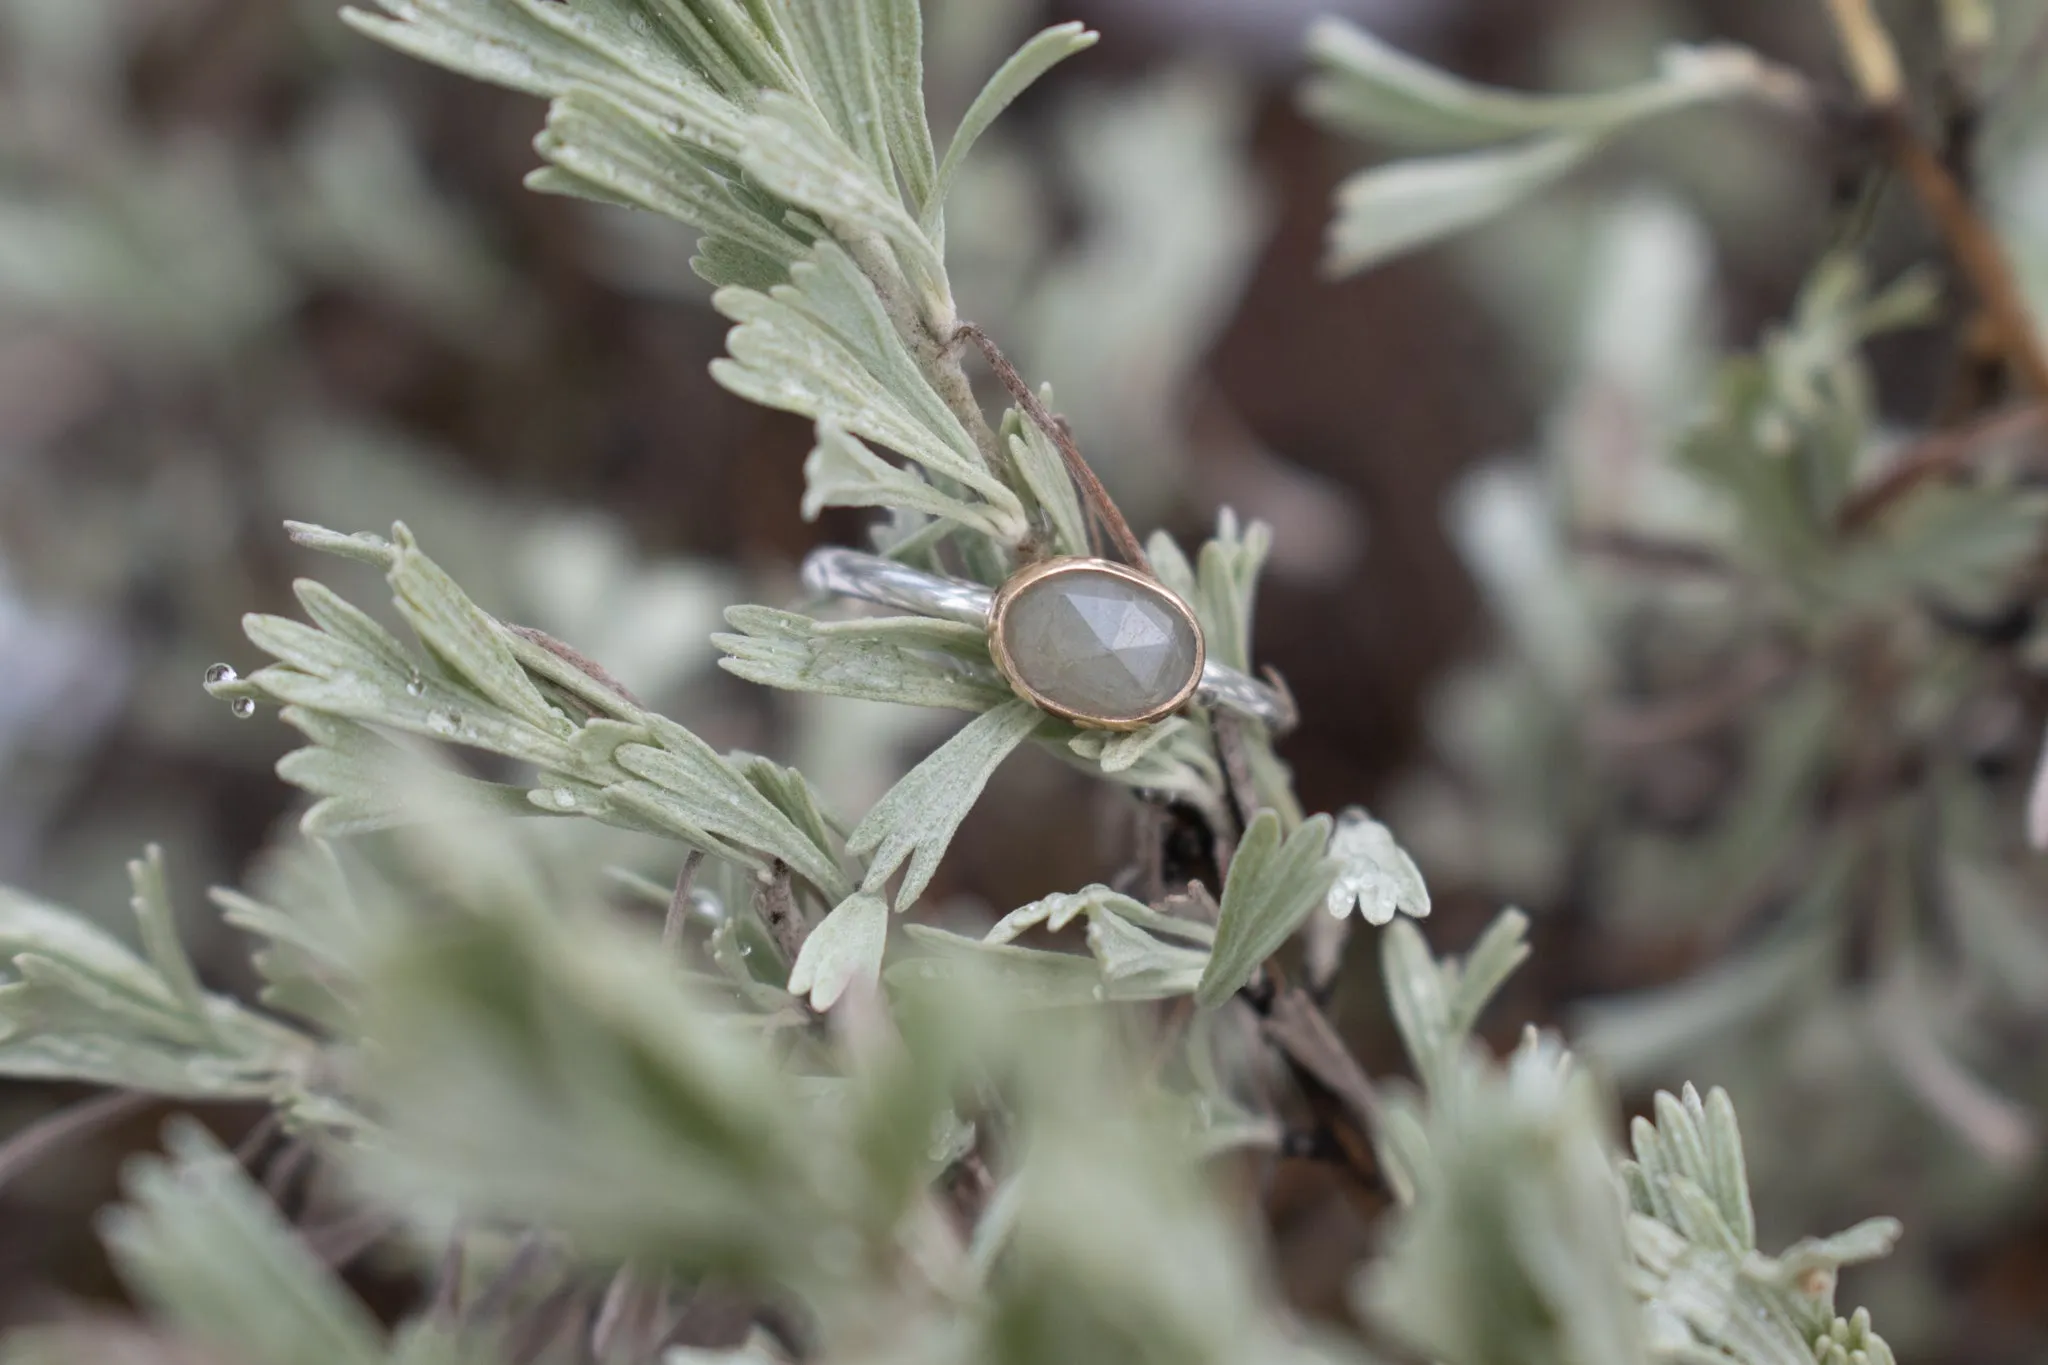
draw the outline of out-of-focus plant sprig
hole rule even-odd
[[[1435,866],[1491,893],[1579,912],[1598,947],[1586,979],[1609,983],[1623,954],[1653,941],[1676,954],[1687,975],[1586,1009],[1583,1049],[1630,1083],[1664,1081],[1677,1068],[1718,1067],[1754,1114],[1808,1113],[1814,1083],[1836,1096],[1800,1153],[1765,1148],[1765,1198],[1799,1212],[1856,1200],[1856,1177],[1894,1152],[1925,1158],[1932,1124],[1956,1137],[1912,1204],[1913,1218],[1975,1218],[2039,1150],[2039,1088],[2029,1074],[2047,940],[2035,920],[2038,880],[2024,837],[2042,657],[2035,611],[2048,519],[2040,484],[2042,345],[2025,290],[2028,237],[1999,233],[2015,170],[2008,152],[1978,159],[1970,131],[2019,132],[2026,58],[1985,37],[1993,7],[1948,16],[1929,91],[1908,78],[1870,4],[1828,3],[1854,93],[1772,67],[1759,91],[1795,118],[1826,112],[1866,198],[1897,182],[1948,256],[1875,290],[1852,232],[1815,261],[1788,319],[1708,371],[1706,245],[1669,202],[1637,192],[1607,212],[1587,290],[1585,356],[1545,435],[1541,469],[1491,468],[1469,479],[1453,509],[1453,531],[1510,637],[1505,654],[1447,688],[1436,729],[1446,763],[1398,805],[1405,829]],[[1311,105],[1339,125],[1398,147],[1529,136],[1498,153],[1393,164],[1356,180],[1335,232],[1378,260],[1499,213],[1581,160],[1586,146],[1505,119],[1620,120],[1686,102],[1682,81],[1556,102],[1446,81],[1364,36],[1328,29]],[[1954,379],[1927,430],[1891,425],[1865,349],[1874,337],[1943,320],[1952,326]],[[1841,1155],[1816,1178],[1805,1154],[1822,1149]],[[1413,183],[1442,196],[1412,205],[1398,191]],[[1827,1326],[1830,1342],[1857,1339],[1854,1323]],[[1484,156],[1531,173],[1485,175]],[[1929,1273],[1917,1245],[1904,1278]]]
[[[1280,1309],[1201,1159],[1228,1148],[1270,1153],[1307,1112],[1306,1148],[1334,1148],[1355,1180],[1383,1171],[1405,1202],[1390,1253],[1365,1274],[1359,1308],[1376,1325],[1449,1361],[1887,1358],[1864,1319],[1834,1320],[1832,1271],[1889,1241],[1883,1225],[1768,1260],[1754,1253],[1730,1120],[1700,1131],[1666,1115],[1626,1169],[1601,1137],[1595,1089],[1540,1043],[1503,1072],[1466,1045],[1481,1008],[1522,955],[1520,917],[1506,917],[1462,965],[1436,961],[1407,920],[1431,905],[1415,864],[1369,815],[1308,816],[1263,730],[1197,709],[1126,736],[1080,733],[1006,694],[976,633],[922,620],[825,621],[740,608],[724,641],[734,673],[777,687],[971,712],[968,724],[849,826],[791,768],[712,745],[641,703],[576,648],[487,613],[398,526],[389,539],[295,526],[297,540],[382,571],[411,645],[327,587],[300,585],[307,623],[253,615],[246,632],[275,662],[244,677],[217,668],[207,687],[234,708],[276,703],[309,741],[280,771],[315,796],[306,831],[352,844],[276,871],[263,899],[223,894],[230,916],[260,936],[268,1005],[306,1021],[304,1032],[205,999],[165,934],[151,875],[138,880],[151,968],[128,970],[134,992],[273,1045],[231,1072],[281,1105],[289,1151],[327,1156],[348,1173],[346,1221],[293,1241],[230,1157],[188,1132],[173,1137],[170,1164],[141,1166],[107,1237],[128,1280],[174,1334],[229,1352],[275,1359],[677,1362],[739,1343],[727,1360],[1357,1360]],[[940,158],[922,108],[920,9],[903,0],[386,0],[356,24],[403,49],[551,100],[535,186],[657,210],[704,232],[697,259],[735,329],[716,376],[736,393],[816,422],[805,505],[881,508],[879,549],[922,566],[995,584],[1026,559],[1090,550],[1090,527],[1066,433],[1020,385],[992,423],[968,381],[944,247],[945,190],[981,130],[1039,72],[1091,40],[1077,25],[1047,30],[995,75]],[[1121,884],[1040,899],[978,938],[924,926],[891,948],[890,916],[919,902],[994,769],[1028,740],[1148,798],[1154,826]],[[1352,909],[1384,924],[1389,993],[1423,1089],[1378,1092],[1320,1011]],[[1194,559],[1155,536],[1144,557],[1201,618],[1212,658],[1250,671],[1253,596],[1268,537],[1228,516]],[[654,838],[679,865],[662,932],[624,915],[583,858],[508,817],[588,819]],[[440,1259],[431,1303],[393,1337],[371,1328],[318,1263],[394,1239]],[[63,1009],[6,1020],[42,1057],[125,1003],[74,988]],[[39,990],[70,921],[50,917],[14,953],[15,972]],[[1086,920],[1086,955],[1014,941]],[[1166,866],[1166,825],[1199,835],[1200,853]],[[162,1040],[135,1018],[122,1045],[141,1057]],[[1287,945],[1315,925],[1300,982]]]

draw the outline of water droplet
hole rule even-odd
[[[238,719],[247,719],[253,717],[257,709],[257,704],[252,698],[242,697],[232,702],[230,709],[232,715]]]
[[[754,949],[750,944],[740,944],[739,955],[743,958],[749,958],[753,955]]]
[[[206,670],[205,681],[208,686],[215,686],[237,681],[239,677],[237,670],[227,663],[215,663]]]
[[[556,807],[565,810],[574,809],[578,804],[576,795],[568,789],[555,789],[552,794],[552,801]]]
[[[429,713],[427,720],[428,728],[437,735],[452,737],[458,732],[462,721],[460,714],[437,710]]]
[[[425,684],[422,674],[418,669],[414,669],[406,685],[406,691],[409,696],[416,698],[422,696],[425,690]]]
[[[690,895],[692,915],[707,924],[716,925],[724,924],[727,912],[718,897],[707,891],[693,889]]]

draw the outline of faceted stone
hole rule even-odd
[[[1195,629],[1163,589],[1097,570],[1082,569],[1050,574],[1022,587],[1008,605],[1004,620],[1005,644],[1016,680],[1054,708],[1113,724],[1136,721],[1159,710],[1182,692],[1198,667],[1199,644]]]

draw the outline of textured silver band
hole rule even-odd
[[[858,599],[911,612],[986,628],[994,596],[992,590],[974,583],[935,575],[876,555],[835,547],[813,550],[802,566],[803,582],[813,591]],[[1211,658],[1205,665],[1194,699],[1203,706],[1224,708],[1256,720],[1278,731],[1291,727],[1294,719],[1292,704],[1279,691]]]

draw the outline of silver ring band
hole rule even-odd
[[[918,614],[987,628],[995,593],[980,584],[935,575],[880,556],[837,547],[825,547],[809,553],[802,566],[803,583],[812,591],[862,600]],[[1194,700],[1202,706],[1227,709],[1261,722],[1278,732],[1292,727],[1295,717],[1293,704],[1278,690],[1210,658],[1204,665]]]

